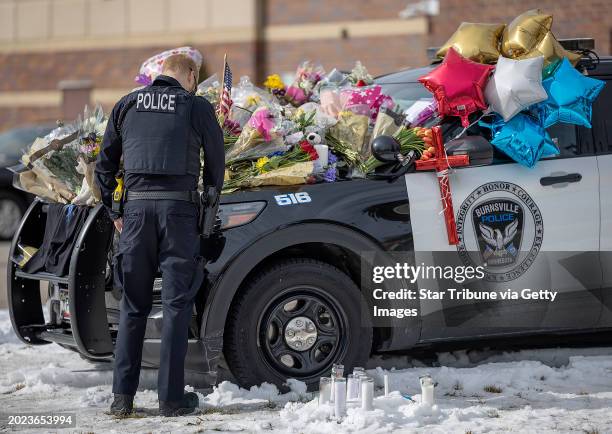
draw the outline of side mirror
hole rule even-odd
[[[375,138],[372,143],[371,147],[372,155],[379,161],[385,163],[394,163],[399,161],[398,157],[401,152],[400,145],[393,137],[386,135],[382,135]]]
[[[493,147],[490,142],[481,136],[466,136],[464,137],[452,140],[446,143],[445,148],[448,155],[469,155],[470,166],[490,165],[493,160]]]

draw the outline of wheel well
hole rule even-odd
[[[246,283],[251,281],[256,275],[273,264],[282,260],[293,258],[308,258],[327,263],[337,268],[349,276],[359,289],[361,286],[361,276],[360,272],[361,260],[360,256],[353,251],[331,243],[321,243],[318,242],[293,245],[278,251],[262,260],[249,272],[241,283],[232,301],[232,307],[237,299],[246,288]],[[375,327],[373,331],[373,349],[379,347],[381,343],[390,338],[391,333],[389,328],[377,328]],[[227,329],[227,321],[225,326]]]

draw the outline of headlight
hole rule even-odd
[[[219,211],[218,215],[221,220],[221,230],[237,227],[252,222],[261,212],[266,207],[266,202],[260,201],[256,202],[251,202],[228,204],[223,204],[219,206]]]

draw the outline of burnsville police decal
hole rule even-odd
[[[483,265],[485,269],[485,280],[501,282],[513,280],[521,276],[532,264],[541,248],[543,237],[543,223],[541,213],[537,205],[524,189],[513,183],[500,181],[484,184],[473,191],[462,203],[457,214],[457,229],[459,238],[458,251],[461,258],[466,265]]]

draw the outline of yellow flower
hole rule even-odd
[[[247,99],[246,103],[247,107],[255,106],[258,105],[261,99],[259,95],[250,95]]]
[[[261,173],[266,173],[266,171],[264,168],[265,165],[269,162],[269,158],[267,157],[261,157],[263,158],[259,158],[256,162],[256,166],[257,170]]]
[[[97,156],[100,152],[100,146],[96,146],[93,150],[93,156]]]
[[[293,122],[301,118],[300,117],[304,116],[305,113],[303,109],[302,108],[298,108],[298,109],[294,111],[292,118]]]
[[[281,78],[278,74],[272,74],[267,77],[264,83],[264,87],[268,89],[283,89],[286,87],[285,86]]]

